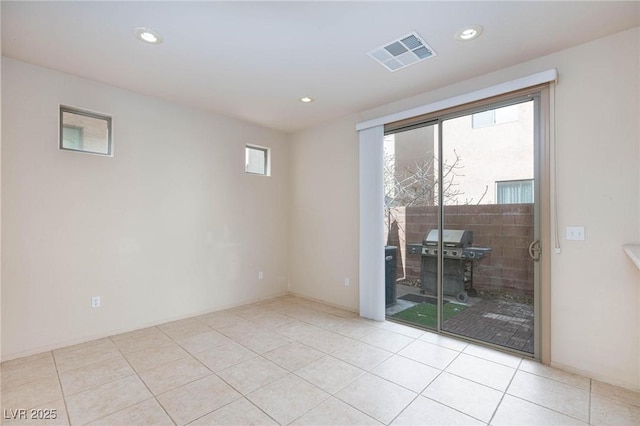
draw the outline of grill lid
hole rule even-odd
[[[473,240],[473,235],[472,231],[464,230],[446,230],[441,231],[443,232],[443,247],[466,247],[471,245]],[[423,245],[428,246],[437,246],[438,240],[438,230],[434,229],[425,234]]]

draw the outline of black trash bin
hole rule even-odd
[[[385,246],[385,300],[386,306],[396,303],[396,273],[397,251],[397,246]]]

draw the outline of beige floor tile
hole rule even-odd
[[[400,426],[433,425],[441,426],[456,425],[464,426],[471,425],[484,425],[485,423],[437,402],[419,395],[391,424]]]
[[[232,342],[232,340],[215,330],[211,330],[211,331],[194,335],[179,339],[176,339],[176,342],[189,352],[193,354],[209,350],[221,345],[227,344]]]
[[[295,421],[290,425],[301,426],[337,425],[368,426],[379,426],[383,424],[339,400],[333,397],[331,397]]]
[[[69,421],[67,416],[66,409],[63,399],[59,399],[47,403],[41,406],[24,409],[21,411],[12,410],[14,411],[6,411],[2,410],[1,424],[8,426],[50,426],[69,425]]]
[[[280,298],[268,300],[267,301],[259,302],[259,305],[264,308],[273,311],[281,312],[282,310],[292,306],[297,305],[291,300]]]
[[[590,390],[590,379],[586,377],[560,370],[552,367],[546,366],[536,361],[527,359],[523,359],[518,369],[524,371],[534,374],[586,390]]]
[[[385,424],[389,423],[404,409],[414,400],[417,394],[404,388],[373,375],[367,373],[337,393],[335,396],[343,401],[381,422]]]
[[[272,329],[294,321],[296,321],[292,318],[277,312],[269,312],[265,314],[258,317],[252,318],[245,318],[248,320],[258,325],[263,328]]]
[[[143,370],[138,373],[140,377],[154,394],[158,395],[204,377],[212,374],[212,372],[197,360],[191,357],[175,361],[147,370]]]
[[[301,377],[329,393],[334,394],[364,374],[364,371],[345,362],[329,356],[326,356],[294,372]]]
[[[321,329],[315,326],[297,320],[275,328],[275,331],[293,340],[299,341],[304,338],[309,336],[321,330]]]
[[[382,328],[387,325],[388,321],[377,321],[362,317],[359,316],[352,318],[352,320],[361,324],[367,325],[374,328],[379,329],[384,329],[386,328]],[[399,333],[405,335],[407,334],[401,333]],[[398,324],[396,323],[391,323],[394,324]]]
[[[477,419],[487,423],[491,418],[502,397],[503,393],[480,384],[444,372],[423,391],[422,395]]]
[[[143,401],[152,397],[144,383],[136,376],[131,376],[99,386],[66,398],[68,411],[70,418],[71,424],[83,424],[100,419]]]
[[[33,355],[14,359],[2,362],[0,365],[0,367],[17,367],[23,364],[27,364],[35,361],[39,361],[45,359],[52,359],[52,354],[51,350],[46,352],[43,352]]]
[[[147,328],[113,336],[110,338],[123,354],[141,351],[147,349],[154,348],[158,346],[172,342],[170,338],[156,327]]]
[[[359,314],[348,310],[336,307],[331,306],[327,306],[327,307],[324,311],[327,313],[343,318],[355,318],[359,317]]]
[[[245,398],[241,398],[189,424],[189,426],[209,426],[213,425],[228,426],[232,425],[255,426],[274,426],[279,424],[277,423]]]
[[[174,423],[154,397],[126,408],[122,410],[95,421],[88,425],[93,426],[134,425],[141,426],[172,426]]]
[[[309,315],[310,309],[303,305],[295,303],[296,304],[289,304],[289,306],[284,306],[278,309],[278,313],[279,312],[285,315],[296,319],[297,320],[301,320]]]
[[[104,345],[110,338],[100,338],[102,339],[97,339],[84,342],[68,346],[62,348],[56,349],[53,352],[54,355],[58,355],[72,352],[80,350],[84,350],[94,346],[100,345]]]
[[[522,358],[518,356],[502,352],[489,348],[471,344],[469,344],[464,350],[463,352],[469,355],[471,355],[504,365],[513,368],[518,368]]]
[[[203,323],[193,318],[184,319],[163,324],[158,326],[159,329],[175,340],[184,338],[198,334],[213,331],[210,327]]]
[[[459,354],[459,352],[436,345],[419,340],[418,339],[397,353],[400,355],[439,369],[445,369]]]
[[[251,351],[243,346],[233,342],[228,344],[219,346],[204,352],[193,355],[213,372],[218,372],[258,356],[255,352]]]
[[[247,321],[229,311],[219,311],[195,317],[196,319],[204,323],[210,327],[217,330],[224,327],[232,326],[238,323]]]
[[[237,308],[231,309],[230,312],[244,319],[249,320],[259,317],[263,315],[269,314],[270,312],[269,310],[257,304],[251,304],[249,305],[241,306]]]
[[[243,321],[229,326],[219,328],[218,331],[230,338],[236,340],[249,336],[256,335],[266,330],[262,328],[256,324],[249,321],[243,319]]]
[[[260,357],[257,357],[243,362],[234,366],[221,371],[216,374],[244,395],[249,393],[278,379],[287,374],[287,371],[273,363]]]
[[[590,420],[592,425],[599,426],[599,425],[622,426],[636,426],[640,424],[640,407],[617,400],[611,399],[597,394],[593,394],[591,400],[591,415]]]
[[[2,389],[2,394],[0,400],[2,410],[28,409],[43,406],[50,402],[64,398],[57,377],[48,377],[42,379],[31,381],[27,383],[7,389]]]
[[[63,391],[66,396],[75,394],[82,391],[135,374],[134,370],[130,366],[128,362],[121,356],[107,360],[91,364],[75,369],[61,372],[59,376]]]
[[[587,423],[529,402],[509,395],[505,395],[491,422],[491,426],[511,426],[515,425],[522,426],[537,426],[541,425],[548,426],[572,426],[587,425]]]
[[[278,333],[266,330],[257,333],[240,337],[236,339],[237,342],[257,353],[262,354],[288,344],[292,341]]]
[[[330,354],[338,350],[346,347],[353,343],[354,340],[330,331],[321,330],[311,334],[300,338],[297,340],[308,346],[310,346],[318,350],[327,354]]]
[[[458,351],[462,351],[468,346],[467,342],[446,336],[441,335],[431,332],[426,332],[420,337],[420,341],[421,340],[441,346],[450,349]]]
[[[213,375],[198,380],[159,396],[158,400],[175,422],[180,425],[188,423],[232,402],[242,396],[218,377]]]
[[[389,321],[385,321],[377,324],[377,326],[385,330],[395,332],[406,336],[415,339],[421,337],[425,332],[422,330],[404,325],[402,324]]]
[[[473,381],[493,388],[500,391],[504,392],[508,386],[516,371],[515,369],[480,358],[464,354],[461,354],[444,370],[450,373]]]
[[[296,341],[263,354],[264,357],[284,368],[290,371],[294,371],[299,369],[324,356],[325,356],[322,352],[297,342]]]
[[[332,331],[347,337],[354,339],[360,339],[377,330],[377,328],[366,325],[361,323],[361,322],[350,319],[341,318],[336,324],[335,326],[328,328]]]
[[[53,351],[53,353],[58,371],[60,372],[77,368],[112,358],[121,356],[121,353],[110,339],[106,338],[80,345],[76,345],[74,350],[68,350],[68,348]]]
[[[302,305],[308,308],[323,312],[327,309],[330,308],[330,305],[318,301],[306,299],[301,299],[297,302]]]
[[[51,351],[45,353],[23,358],[3,363],[0,367],[1,386],[3,390],[22,385],[32,381],[50,378],[57,378],[57,372]]]
[[[591,389],[592,393],[600,395],[611,399],[618,400],[622,402],[640,407],[640,392],[631,390],[616,386],[601,382],[597,380],[593,380]]]
[[[359,341],[372,345],[390,352],[396,353],[414,341],[415,339],[393,332],[378,329],[374,329],[374,331],[361,338]]]
[[[395,354],[370,372],[413,391],[419,393],[423,391],[429,383],[430,383],[442,372],[440,370]]]
[[[371,370],[393,355],[392,353],[370,345],[356,341],[347,346],[334,352],[332,356],[367,371]]]
[[[358,317],[355,313],[298,297],[288,296],[100,339],[0,364],[2,410],[30,409],[57,410],[57,420],[28,422],[3,419],[3,424],[141,424],[177,424],[270,425],[294,421],[296,425],[401,424],[474,424],[492,419],[492,425],[519,424],[554,424],[631,425],[640,424],[640,393],[545,366],[531,360],[388,321],[377,322]]]
[[[584,421],[589,421],[589,392],[582,389],[576,388],[559,382],[521,371],[517,371],[507,392],[509,394]]]
[[[261,409],[271,417],[281,424],[287,424],[299,417],[318,405],[331,396],[317,387],[291,374],[289,374],[247,395],[247,399]]]
[[[157,346],[152,347],[138,351],[125,354],[125,357],[136,371],[140,371],[155,368],[167,363],[191,356],[187,352],[176,343],[172,341],[167,341]]]
[[[309,323],[317,326],[321,328],[330,330],[341,325],[345,320],[345,319],[320,311],[313,311],[309,310],[305,315],[298,317]]]

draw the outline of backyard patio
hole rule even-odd
[[[443,317],[442,330],[472,339],[478,340],[508,348],[533,354],[534,348],[534,312],[532,304],[502,299],[495,295],[469,298],[466,304],[459,303],[453,298],[445,297],[443,307]],[[420,287],[397,283],[396,288],[396,302],[386,307],[386,314],[388,319],[404,322],[428,328],[436,328],[437,307],[435,298],[420,293]]]

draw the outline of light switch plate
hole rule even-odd
[[[581,241],[585,240],[585,228],[583,227],[567,227],[566,230],[566,239],[569,240]]]

